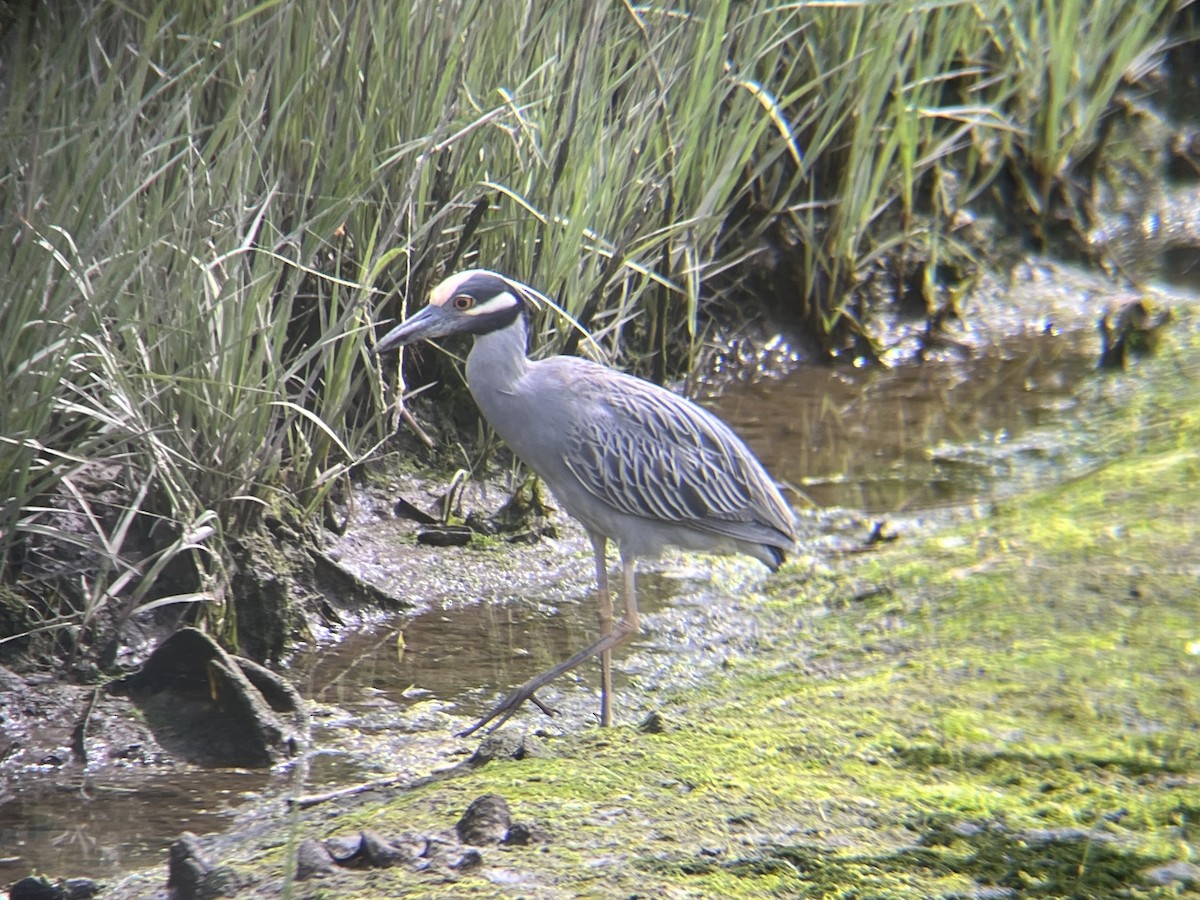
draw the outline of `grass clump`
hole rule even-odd
[[[15,5],[2,18],[6,80],[0,98],[0,204],[15,214],[7,221],[0,371],[8,401],[0,410],[0,577],[63,600],[40,624],[85,626],[101,613],[122,618],[157,604],[200,604],[216,629],[235,633],[227,592],[236,560],[227,537],[271,522],[306,523],[391,429],[388,380],[366,352],[373,320],[397,315],[448,269],[479,264],[503,269],[547,291],[599,347],[659,377],[689,364],[704,338],[704,303],[773,296],[783,319],[804,327],[821,354],[875,352],[862,281],[886,259],[913,259],[922,302],[937,307],[942,262],[969,262],[973,249],[952,236],[947,223],[1009,167],[1030,159],[1026,204],[1046,216],[1049,197],[1102,142],[1113,97],[1162,47],[1170,4],[979,2],[788,4],[713,2],[699,12],[626,4],[523,3],[392,4],[206,3]],[[581,332],[545,315],[539,345],[573,351]]]

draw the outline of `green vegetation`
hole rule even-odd
[[[656,5],[462,1],[458,4],[266,3],[97,3],[4,7],[0,207],[10,211],[0,334],[0,580],[36,584],[26,620],[5,623],[4,637],[72,625],[78,641],[98,619],[119,620],[154,603],[199,603],[214,627],[234,636],[237,622],[225,599],[237,560],[230,538],[267,522],[305,523],[389,431],[387,378],[366,352],[373,321],[416,299],[446,270],[475,264],[504,269],[545,290],[607,350],[658,373],[688,363],[703,334],[702,303],[767,295],[829,355],[849,345],[869,355],[873,344],[861,278],[884,259],[900,259],[931,313],[941,301],[934,272],[966,263],[974,251],[947,232],[954,215],[1003,182],[1027,186],[1011,203],[1040,223],[1055,220],[1084,162],[1094,179],[1117,93],[1161,48],[1176,7],[1170,1],[794,3],[712,2],[701,15]],[[543,342],[571,350],[578,334],[546,315]]]

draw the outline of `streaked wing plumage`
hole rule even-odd
[[[772,529],[787,537],[794,534],[790,512],[778,502],[768,477],[737,437],[715,417],[678,396],[622,374],[597,368],[590,379],[580,379],[573,387],[591,415],[575,416],[568,427],[566,463],[590,494],[622,513],[687,525],[716,534],[747,540],[764,540],[764,529]]]

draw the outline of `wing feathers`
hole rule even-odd
[[[699,529],[749,540],[764,540],[763,530],[775,530],[785,539],[793,536],[792,516],[765,472],[742,442],[720,420],[681,397],[650,384],[610,370],[599,369],[572,385],[583,412],[568,429],[566,463],[589,493],[623,513],[689,525]]]

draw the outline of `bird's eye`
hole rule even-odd
[[[466,311],[471,309],[474,305],[475,301],[471,295],[461,294],[454,297],[452,302],[455,309],[461,311]]]

